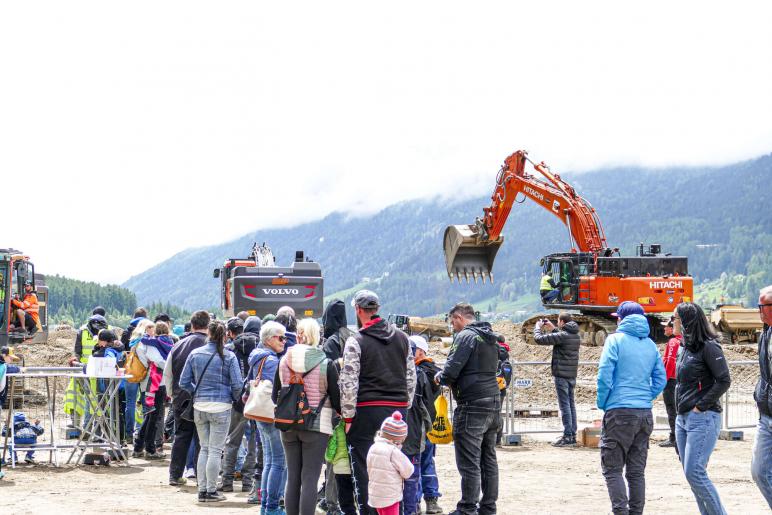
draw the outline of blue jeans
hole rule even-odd
[[[752,477],[759,489],[771,508],[772,508],[772,417],[765,415],[760,415],[760,419],[758,425],[758,430],[754,444],[751,469]]]
[[[577,422],[575,400],[574,392],[575,390],[576,380],[559,377],[554,377],[558,400],[559,407],[563,424],[565,437],[575,437],[577,432]]]
[[[436,445],[431,442],[426,438],[426,444],[425,449],[421,455],[421,483],[423,496],[427,498],[438,498],[441,496],[435,465]]]
[[[200,448],[197,466],[197,479],[199,492],[215,493],[217,488],[217,481],[220,471],[222,454],[230,423],[231,409],[216,413],[204,412],[194,408],[194,419],[200,444]]]
[[[696,499],[699,510],[702,515],[726,515],[726,511],[721,502],[717,491],[706,472],[708,462],[717,440],[721,425],[721,414],[711,410],[703,412],[690,411],[677,416],[676,423],[676,440],[686,478]]]
[[[413,465],[414,469],[413,473],[408,479],[404,481],[403,488],[403,511],[404,515],[413,515],[420,514],[421,510],[419,505],[421,497],[421,455],[417,454],[408,457]]]
[[[125,439],[133,439],[135,427],[135,413],[140,383],[131,383],[127,382],[125,386],[126,409],[125,410]]]
[[[284,493],[287,475],[285,457],[279,430],[271,423],[257,422],[258,429],[263,449],[263,470],[261,482],[262,497],[261,502],[266,511],[278,509],[280,499]]]

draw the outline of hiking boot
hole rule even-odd
[[[182,486],[186,484],[187,482],[188,481],[184,478],[170,478],[169,481],[169,486]]]
[[[147,453],[146,456],[145,456],[147,460],[160,460],[166,458],[167,455],[165,453],[156,451],[157,452],[151,453]]]
[[[322,498],[318,500],[317,507],[320,510],[326,512],[330,509],[329,508],[326,498]]]
[[[425,507],[426,505],[425,514],[428,515],[443,515],[443,510],[439,507],[438,503],[437,498],[425,498]]]
[[[234,481],[242,481],[242,473],[239,471],[234,471],[233,478]]]
[[[247,504],[252,504],[259,505],[261,502],[261,490],[259,484],[253,485],[253,487],[247,500]]]
[[[214,492],[207,492],[205,495],[205,501],[203,502],[216,502],[225,501],[226,497],[220,493],[216,491]]]
[[[242,483],[241,491],[244,492],[251,492],[253,488],[252,484],[246,483]]]
[[[217,491],[228,492],[232,492],[234,491],[233,484],[231,483],[226,483],[221,485],[221,486],[217,488]]]
[[[134,451],[131,453],[131,457],[134,458],[143,458],[145,455],[144,451]]]
[[[670,440],[666,440],[659,443],[659,447],[671,448],[676,446],[675,442]]]

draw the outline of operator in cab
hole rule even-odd
[[[545,304],[553,302],[558,299],[559,295],[559,290],[557,286],[552,278],[548,273],[544,272],[541,278],[540,285],[540,293],[542,301]]]
[[[28,280],[25,283],[25,294],[22,300],[18,300],[18,295],[14,295],[12,302],[14,309],[15,321],[15,325],[12,331],[20,328],[21,332],[27,332],[29,335],[35,332],[40,328],[39,315],[39,306],[37,297],[34,292],[32,282]]]

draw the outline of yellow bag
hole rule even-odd
[[[128,354],[125,364],[125,375],[131,375],[132,377],[126,379],[127,382],[132,383],[139,383],[143,381],[147,375],[148,369],[144,366],[139,358],[136,354],[136,346]]]
[[[432,424],[432,429],[427,435],[429,440],[435,444],[448,444],[453,441],[452,426],[448,416],[448,402],[444,395],[440,395],[435,402],[436,416]]]

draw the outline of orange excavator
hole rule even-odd
[[[570,245],[570,252],[551,254],[541,259],[543,282],[548,280],[551,295],[542,295],[544,308],[580,311],[575,317],[584,335],[584,344],[602,345],[607,335],[615,330],[615,319],[610,315],[622,301],[635,301],[642,305],[649,319],[653,338],[662,335],[661,314],[671,313],[676,305],[693,297],[693,280],[688,274],[688,258],[661,253],[661,245],[637,245],[636,256],[621,256],[618,248],[609,248],[600,219],[591,204],[543,162],[536,164],[529,159],[526,151],[520,150],[507,157],[498,174],[490,206],[483,209],[483,216],[470,225],[454,225],[446,228],[443,241],[448,275],[452,279],[493,280],[492,268],[495,257],[504,240],[501,234],[514,203],[523,203],[527,197],[559,218],[567,227]],[[530,338],[532,328],[538,319],[551,317],[541,314],[524,321],[522,328],[524,335]],[[531,164],[541,177],[525,172],[526,162]]]

